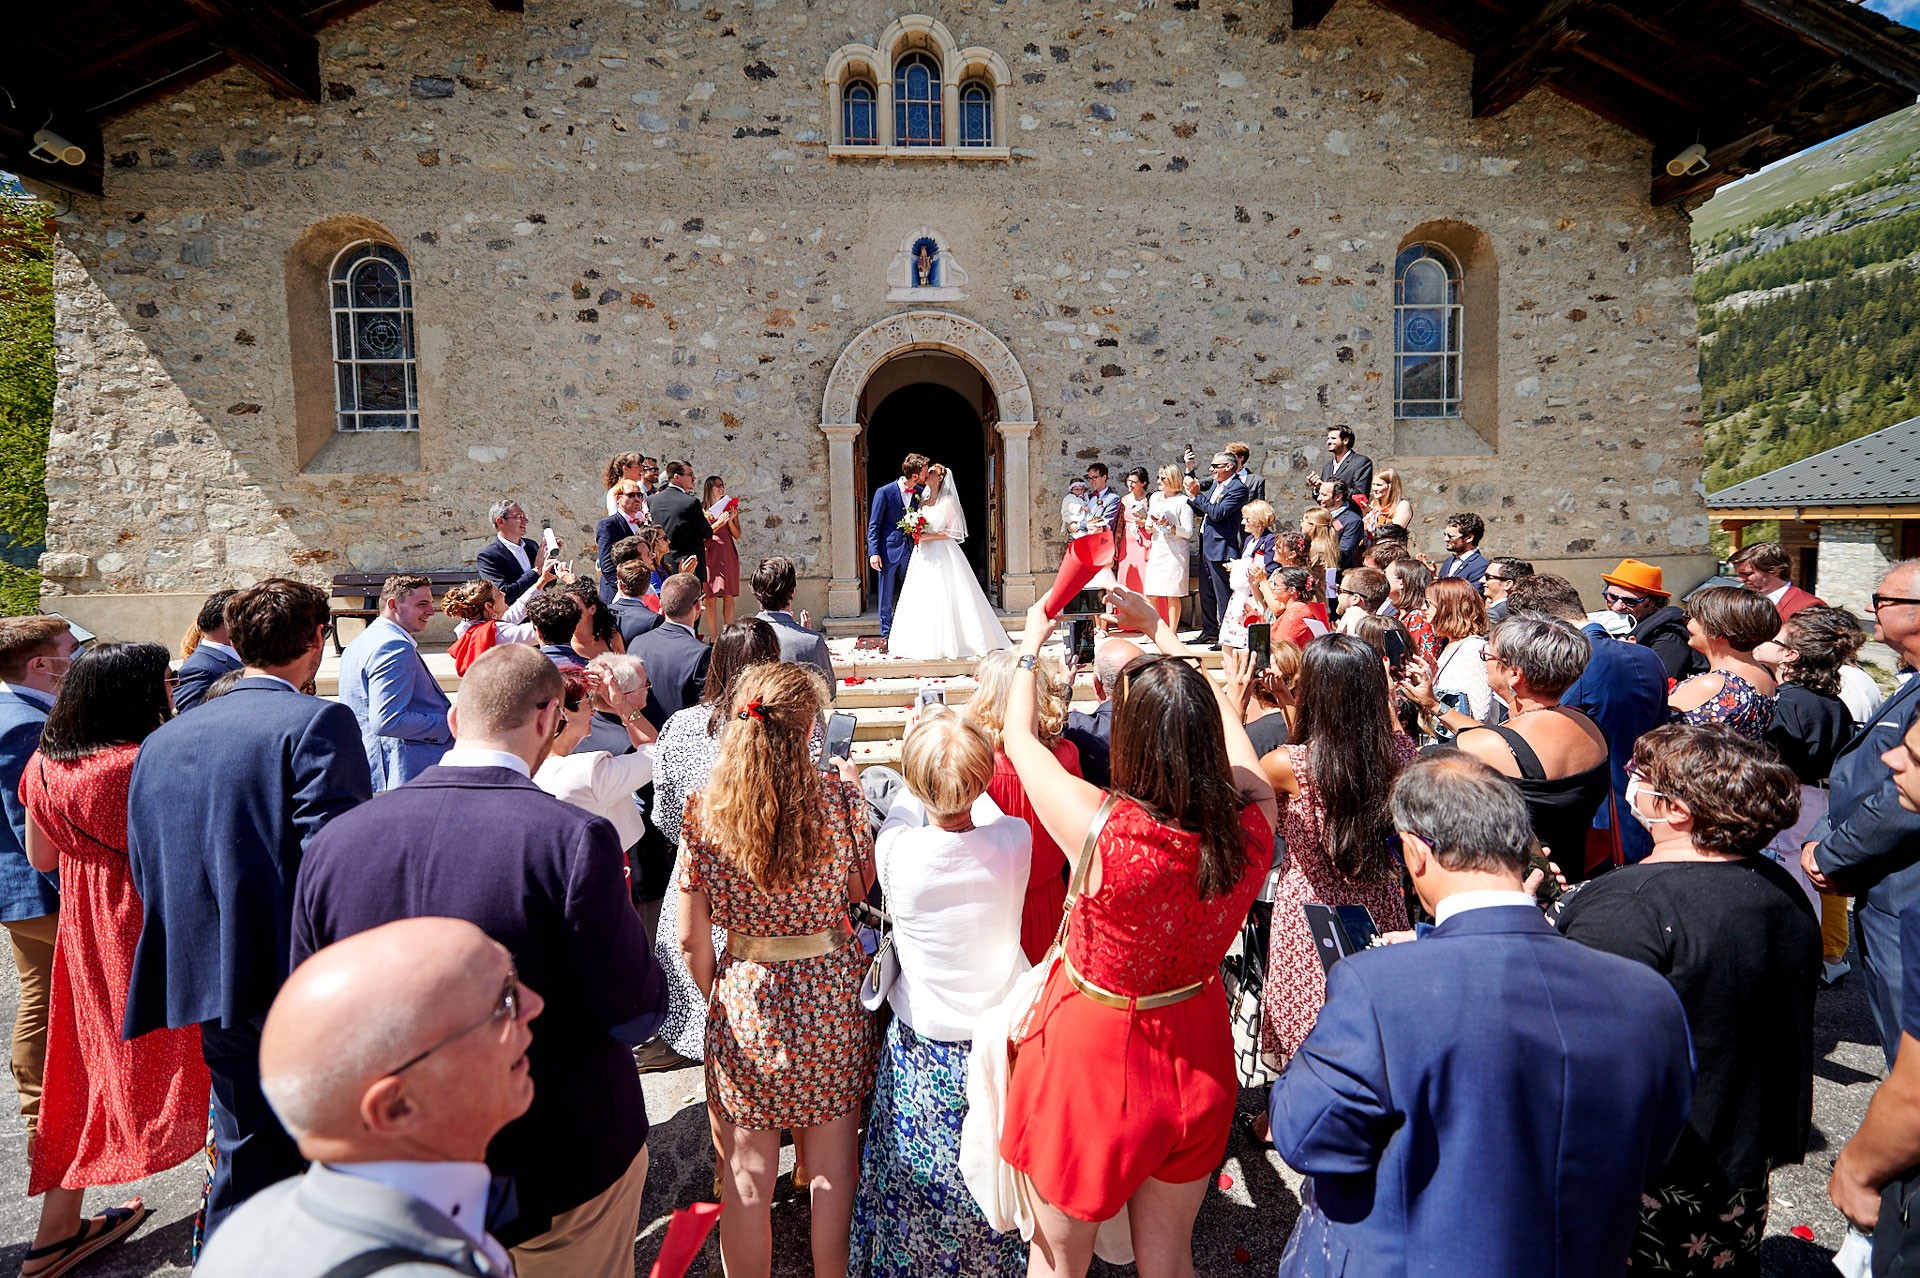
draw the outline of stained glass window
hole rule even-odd
[[[960,94],[960,130],[959,145],[963,147],[985,147],[993,145],[992,130],[992,100],[990,88],[980,82],[970,82],[963,87]]]
[[[1438,247],[1417,244],[1401,252],[1395,266],[1394,390],[1395,416],[1401,418],[1461,416],[1462,313],[1459,269],[1451,257]]]
[[[915,53],[902,58],[896,66],[895,93],[895,145],[927,147],[944,145],[943,96],[940,72],[936,63],[925,54]]]
[[[856,80],[846,86],[842,96],[844,145],[853,146],[876,146],[879,142],[877,128],[878,118],[876,94],[872,84]]]
[[[417,382],[410,274],[405,256],[392,246],[363,242],[345,248],[336,258],[330,272],[331,308],[338,430],[345,431],[418,430]]]

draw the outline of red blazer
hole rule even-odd
[[[1800,610],[1810,606],[1824,606],[1824,602],[1812,594],[1789,583],[1785,593],[1775,606],[1783,622]]]

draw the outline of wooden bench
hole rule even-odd
[[[344,650],[337,622],[342,617],[356,617],[367,623],[380,614],[380,594],[386,580],[403,570],[393,572],[337,574],[332,579],[331,597],[336,600],[357,599],[361,604],[357,607],[334,607],[332,613],[336,623],[332,638],[338,655]],[[480,575],[476,569],[422,570],[417,574],[429,578],[433,597],[438,600],[454,587],[480,580]]]

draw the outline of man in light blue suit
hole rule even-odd
[[[1311,1176],[1316,1212],[1303,1214],[1281,1275],[1551,1275],[1564,1278],[1624,1274],[1645,1183],[1668,1160],[1690,1112],[1694,1073],[1684,1009],[1669,983],[1649,967],[1566,940],[1550,925],[1523,886],[1532,834],[1525,804],[1510,782],[1451,749],[1407,768],[1396,785],[1391,807],[1411,881],[1438,923],[1425,939],[1361,952],[1333,963],[1317,1023],[1273,1087],[1269,1107],[1274,1146],[1292,1168]]]
[[[339,697],[353,712],[359,724],[376,793],[399,786],[437,763],[453,742],[447,719],[450,703],[419,654],[416,638],[426,627],[435,610],[429,578],[416,575],[396,575],[383,583],[380,614],[345,649],[340,664]]]

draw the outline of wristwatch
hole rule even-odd
[[[1028,670],[1034,669],[1037,659],[1036,655],[1032,654],[1025,654],[1020,656],[1017,662],[1017,669]]]
[[[643,711],[638,710],[634,710],[623,715],[623,721],[628,724],[633,724],[643,721],[644,717]]]

